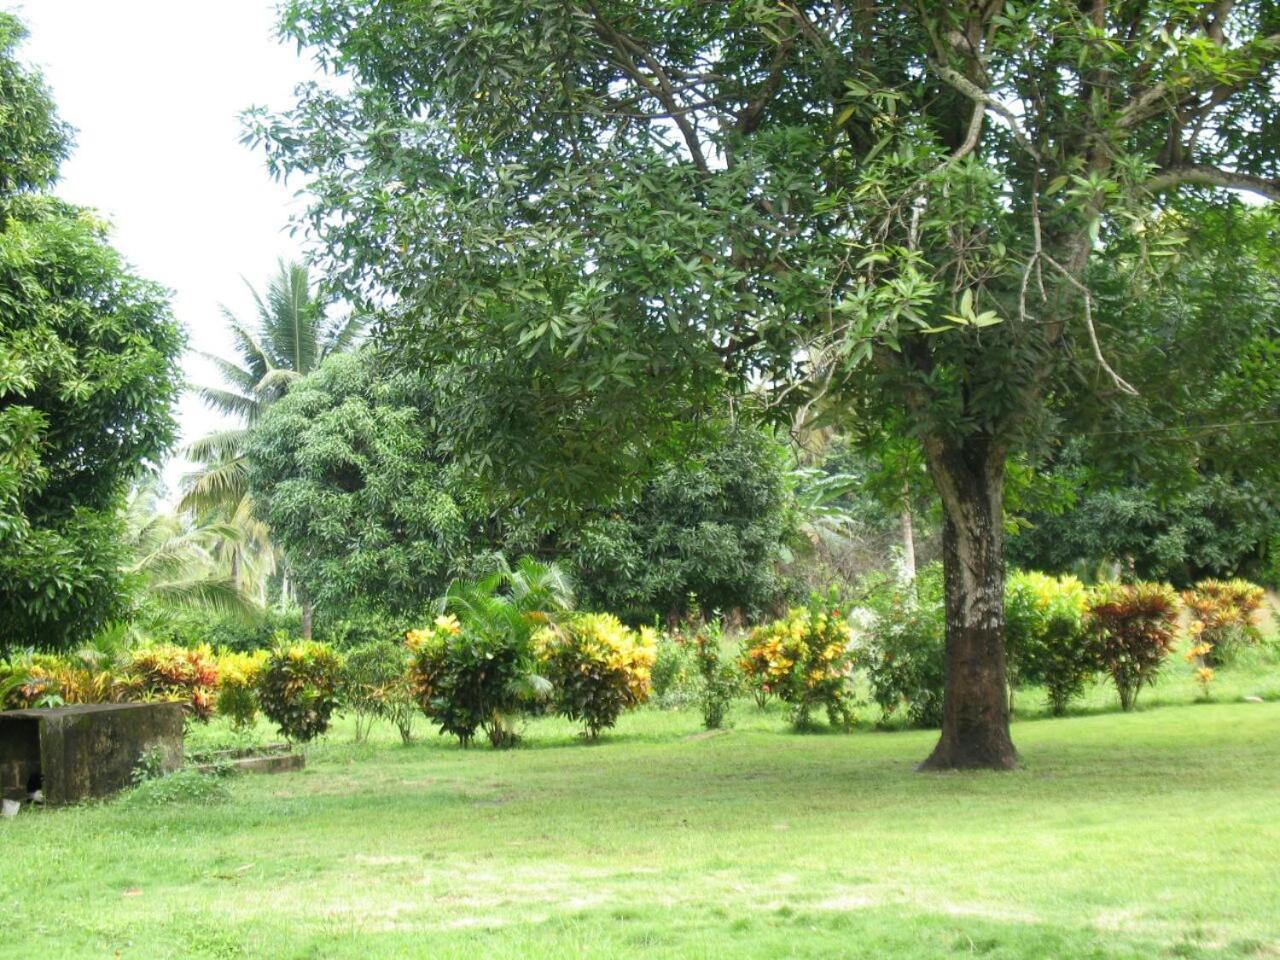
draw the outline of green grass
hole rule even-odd
[[[353,745],[347,724],[310,750],[305,773],[229,780],[229,792],[174,789],[69,810],[26,813],[0,825],[0,957],[536,958],[1017,957],[1280,957],[1280,702],[1192,704],[1195,688],[1173,667],[1136,714],[1088,713],[1105,707],[1105,692],[1094,691],[1083,715],[1015,724],[1024,769],[1012,774],[920,775],[912,770],[933,743],[931,732],[793,735],[779,712],[738,704],[731,733],[701,737],[694,713],[640,710],[598,745],[582,745],[566,723],[539,720],[527,730],[530,746],[505,753],[460,750],[430,733],[405,749],[383,728],[373,743]],[[1273,667],[1225,672],[1215,697],[1280,693]],[[216,726],[194,732],[192,742],[208,744],[223,735]]]

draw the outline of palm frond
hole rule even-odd
[[[207,463],[224,462],[238,457],[249,432],[244,428],[228,429],[216,431],[194,441],[186,446],[182,452],[190,459]]]
[[[195,393],[204,401],[206,405],[227,416],[239,417],[250,423],[255,422],[261,410],[261,403],[254,396],[247,396],[224,389],[200,386],[194,388]]]
[[[356,345],[362,340],[368,325],[364,318],[354,314],[339,321],[326,332],[320,354],[321,361],[331,355],[344,352]]]
[[[260,608],[241,588],[228,577],[191,577],[192,578],[166,580],[149,585],[148,592],[157,599],[171,606],[185,609],[204,610],[234,616],[249,622],[256,620],[261,614]]]
[[[251,392],[258,378],[253,372],[217,355],[203,351],[198,351],[197,355],[214,365],[225,382],[233,387],[236,392],[247,394]]]
[[[248,460],[241,455],[226,461],[211,463],[183,477],[183,494],[178,504],[179,511],[198,514],[220,511],[231,513],[237,506],[248,494]]]

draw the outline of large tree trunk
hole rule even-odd
[[[313,635],[313,604],[309,597],[304,593],[302,597],[301,606],[301,631],[302,639],[307,640],[311,640]]]
[[[972,438],[962,445],[926,443],[931,469],[944,506],[943,547],[946,619],[946,676],[943,723],[940,740],[921,770],[976,769],[1013,769],[1016,765],[1016,752],[1010,736],[1004,646],[1002,503],[1005,452],[982,438]]]

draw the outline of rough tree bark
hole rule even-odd
[[[947,660],[942,733],[939,742],[920,770],[977,769],[1010,770],[1018,763],[1010,734],[1004,647],[1003,485],[1005,449],[977,436],[959,444],[925,440],[930,470],[940,493],[944,508],[943,545]]]

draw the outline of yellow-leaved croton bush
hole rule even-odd
[[[268,657],[266,650],[258,650],[251,653],[224,651],[217,657],[218,679],[216,706],[218,715],[227,718],[236,729],[245,729],[253,725],[258,713],[257,686]]]
[[[808,727],[814,707],[824,707],[832,726],[850,727],[854,721],[852,680],[855,663],[853,637],[850,625],[839,608],[815,601],[808,606],[791,609],[785,617],[755,629],[748,636],[740,664],[749,681],[766,694],[775,696],[793,707],[793,721],[797,727]]]
[[[652,671],[657,651],[656,636],[652,630],[632,631],[611,614],[580,613],[540,628],[533,636],[534,653],[541,673],[552,685],[556,710],[571,720],[585,722],[588,736],[595,739],[602,730],[614,725],[622,711],[642,703],[649,697]]]

